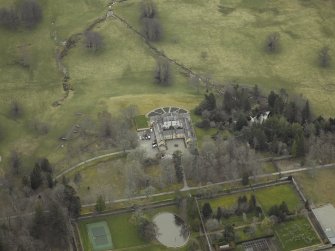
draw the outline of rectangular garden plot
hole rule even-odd
[[[312,246],[316,244],[321,243],[317,236],[313,228],[307,218],[302,216],[290,221],[284,222],[275,227],[275,234],[283,250],[292,250]]]
[[[149,122],[147,117],[144,115],[139,115],[135,117],[135,121],[136,127],[137,129],[148,128],[149,124],[148,126],[148,122]]]

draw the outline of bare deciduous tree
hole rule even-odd
[[[162,36],[162,28],[158,19],[154,18],[144,18],[142,19],[143,27],[143,33],[146,38],[150,41],[155,42],[161,40]]]
[[[29,28],[31,28],[35,26],[41,21],[42,17],[42,10],[39,4],[34,0],[24,0],[18,5],[17,9],[20,19],[21,23],[25,26]]]
[[[154,78],[158,84],[165,85],[165,86],[171,84],[171,74],[169,62],[166,59],[162,58],[158,58],[156,61],[157,64],[156,67]]]
[[[328,133],[321,133],[319,137],[310,137],[308,144],[309,146],[309,152],[307,156],[307,160],[313,160],[313,164],[319,165],[320,164],[326,164],[331,163],[335,161],[335,138],[334,134]]]
[[[80,172],[77,172],[75,175],[73,180],[76,185],[79,186],[80,183],[82,179],[82,176]]]
[[[100,124],[100,133],[103,139],[114,139],[116,134],[116,131],[113,122],[112,116],[109,112],[105,111],[103,111],[98,115]]]
[[[255,157],[254,151],[245,144],[242,143],[233,138],[227,140],[223,140],[219,137],[216,141],[208,138],[203,141],[202,148],[198,156],[193,154],[193,158],[185,157],[189,159],[184,160],[185,168],[185,172],[188,178],[191,178],[197,181],[208,182],[208,181],[215,182],[230,179],[240,178],[244,172],[247,172],[254,175],[260,173],[260,169]]]
[[[94,52],[103,47],[103,40],[100,34],[96,32],[91,31],[87,31],[84,33],[85,39],[85,44],[86,48],[93,50]]]
[[[319,54],[319,58],[320,66],[325,68],[328,67],[329,67],[331,59],[329,51],[330,51],[328,47],[324,47],[320,50]]]
[[[158,41],[161,39],[162,35],[162,29],[159,21],[157,17],[157,9],[156,7],[151,0],[144,0],[141,5],[141,21],[143,29],[143,33],[146,38],[150,41]]]
[[[276,33],[272,33],[269,35],[268,36],[266,40],[266,50],[271,53],[276,52],[278,50],[279,46],[279,40],[280,36],[279,33],[275,32]]]
[[[182,159],[182,163],[184,170],[185,176],[187,179],[191,179],[197,182],[201,181],[200,168],[199,153],[197,152],[193,154],[187,153],[183,154]]]
[[[136,147],[138,143],[138,137],[136,132],[132,129],[132,125],[128,123],[128,121],[124,119],[120,118],[116,121],[115,126],[117,133],[115,138],[116,140],[116,145],[120,147],[124,151]]]
[[[18,27],[19,23],[19,18],[15,9],[11,8],[12,9],[1,8],[0,11],[0,25],[8,29],[15,29]]]
[[[122,116],[126,123],[127,123],[132,126],[135,126],[135,117],[139,114],[138,107],[135,105],[130,105],[121,111]]]
[[[132,197],[133,196],[140,190],[144,189],[146,185],[147,177],[143,170],[142,166],[139,162],[134,160],[135,161],[127,161],[125,169],[126,189],[126,193],[128,197]]]
[[[138,161],[139,163],[143,163],[146,158],[147,158],[147,154],[145,150],[139,147],[139,148],[134,149],[134,150],[129,153],[128,153],[127,157],[127,161]]]
[[[162,159],[161,164],[160,162],[161,172],[161,183],[162,187],[164,187],[172,184],[176,182],[176,177],[174,173],[175,172],[173,163],[171,159]]]
[[[14,174],[17,175],[19,174],[19,171],[21,167],[21,154],[16,150],[12,150],[10,154],[9,163],[10,161],[10,166]]]
[[[21,104],[16,100],[13,100],[10,105],[9,115],[14,119],[16,119],[22,117],[23,113],[23,108]]]
[[[143,0],[141,4],[141,18],[155,18],[156,14],[157,14],[157,10],[155,5],[154,4],[151,0]]]

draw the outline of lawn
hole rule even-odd
[[[156,2],[161,22],[164,30],[164,40],[154,44],[168,56],[190,67],[197,72],[210,76],[218,82],[224,83],[234,81],[249,85],[257,84],[266,90],[285,88],[290,92],[303,95],[310,99],[316,113],[327,115],[334,115],[335,102],[333,98],[335,77],[334,73],[335,63],[328,69],[322,69],[317,65],[318,51],[324,46],[329,46],[333,52],[335,48],[334,40],[335,29],[332,24],[335,20],[333,1],[316,1],[288,0],[276,1],[260,0],[256,1],[242,0],[233,1],[229,0],[163,0]],[[139,19],[139,1],[131,0],[122,3],[114,8],[116,13],[124,18],[140,30]],[[265,52],[264,45],[267,35],[277,31],[280,35],[280,51],[276,54],[272,55]]]
[[[243,196],[245,194],[235,194],[233,195],[228,195],[221,197],[215,198],[208,201],[213,209],[217,209],[217,207],[231,208],[235,206],[237,202],[237,200],[239,196]],[[248,192],[247,197],[249,194]]]
[[[246,221],[241,214],[240,216],[237,215],[231,215],[230,217],[226,218],[222,217],[220,223],[224,226],[229,224],[230,225],[234,225],[232,226],[236,227],[252,223],[253,221],[253,217],[256,217],[255,213],[247,213],[246,216]],[[216,214],[218,206],[223,207],[227,209],[234,208],[237,204],[237,199],[236,195],[230,195],[219,198],[210,200],[210,204],[212,208],[214,214]],[[249,194],[247,194],[247,198],[249,199]]]
[[[86,228],[86,224],[92,223],[98,221],[106,221],[110,230],[113,242],[114,248],[122,248],[147,244],[140,239],[137,233],[136,227],[129,222],[130,214],[122,214],[122,215],[103,217],[79,222],[79,227],[80,233],[84,247],[85,251],[91,251],[91,245],[89,241],[87,232]]]
[[[282,185],[274,186],[267,188],[263,188],[255,191],[254,193],[256,197],[257,202],[261,205],[262,208],[265,213],[269,210],[270,207],[276,204],[280,204],[284,200],[286,202],[290,211],[294,211],[302,206],[302,204],[297,194],[292,185],[288,184],[286,185]],[[252,193],[248,192],[246,193],[242,193],[224,196],[212,199],[208,201],[211,205],[212,209],[215,210],[219,206],[227,208],[230,208],[236,205],[238,197],[241,196],[246,195],[248,199]]]
[[[63,163],[67,147],[60,149],[58,138],[69,130],[79,119],[74,115],[79,112],[95,120],[98,112],[108,109],[115,115],[120,109],[132,104],[138,105],[140,112],[144,114],[157,106],[172,105],[193,109],[202,98],[195,89],[191,88],[186,77],[180,73],[180,69],[172,66],[173,79],[171,87],[160,87],[153,82],[153,72],[155,68],[155,57],[139,37],[134,34],[116,19],[112,18],[98,25],[95,30],[103,36],[104,48],[96,53],[87,52],[81,40],[63,60],[69,72],[74,91],[61,107],[55,108],[50,105],[63,96],[61,77],[55,62],[55,51],[66,38],[75,33],[81,32],[98,17],[106,13],[106,1],[81,0],[67,1],[63,0],[57,1],[46,0],[41,2],[44,11],[42,23],[32,30],[9,31],[1,29],[1,36],[7,38],[0,41],[0,45],[4,52],[0,60],[0,105],[1,127],[5,132],[5,137],[0,143],[0,155],[6,159],[10,150],[15,148],[30,158],[29,163],[38,157],[45,156],[57,167]],[[333,68],[322,70],[315,66],[315,59],[318,49],[325,44],[334,47],[333,39],[335,32],[332,24],[334,20],[333,7],[329,1],[322,3],[298,0],[269,1],[259,0],[256,5],[244,0],[234,1],[223,0],[205,1],[175,0],[171,1],[162,0],[156,2],[165,34],[163,41],[154,44],[167,55],[189,66],[199,73],[211,76],[219,82],[236,80],[240,82],[252,85],[256,83],[267,90],[274,88],[284,87],[289,91],[305,94],[316,107],[315,111],[327,115],[334,115],[333,83],[335,79]],[[130,0],[114,5],[114,11],[139,29],[138,1]],[[279,55],[267,55],[262,51],[263,41],[267,34],[274,31],[280,32],[282,46]],[[12,63],[17,59],[21,45],[26,45],[33,58],[29,70]],[[7,117],[9,106],[12,100],[18,100],[24,106],[24,117],[15,121]],[[47,122],[50,129],[48,135],[36,135],[28,126],[35,120]],[[200,143],[204,136],[215,133],[212,129],[208,131],[195,129]],[[70,160],[74,163],[80,160],[81,155],[73,155]],[[6,6],[10,1],[0,0],[0,6]]]
[[[287,251],[314,245],[320,243],[320,241],[312,227],[307,218],[303,217],[298,217],[293,220],[282,223],[275,227],[275,232],[276,236],[280,243],[283,250]]]
[[[265,230],[264,230],[259,226],[257,226],[254,232],[250,233],[252,232],[248,233],[245,229],[246,228],[241,228],[235,229],[236,241],[236,243],[244,242],[247,241],[268,236],[269,236],[269,233]]]
[[[264,213],[266,215],[270,207],[276,204],[278,205],[283,201],[287,202],[288,207],[291,212],[295,212],[295,210],[300,208],[302,204],[297,194],[292,185],[288,184],[284,185],[273,186],[268,188],[264,188],[257,190],[253,193],[252,192],[233,194],[220,197],[208,200],[202,200],[201,203],[202,206],[205,202],[209,202],[213,211],[213,214],[216,214],[218,207],[222,207],[226,209],[235,209],[237,205],[237,201],[239,196],[247,196],[248,201],[251,195],[254,194],[257,202],[261,207]],[[221,224],[225,225],[229,224],[235,227],[239,227],[253,223],[254,217],[259,217],[253,213],[246,213],[246,219],[242,216],[233,215],[227,218],[221,217]],[[253,239],[252,235],[245,234],[241,229],[238,231],[239,235],[238,241],[244,241],[249,239]],[[266,235],[268,235],[259,227],[255,233],[255,238]],[[262,217],[257,220],[261,221]]]
[[[137,105],[141,115],[159,106],[179,106],[191,110],[201,101],[202,95],[189,85],[188,80],[177,67],[171,66],[173,80],[170,87],[161,87],[154,82],[155,57],[139,37],[135,35],[123,24],[112,18],[94,28],[103,36],[104,48],[94,54],[86,50],[81,40],[64,59],[64,63],[70,74],[70,81],[74,90],[61,107],[51,107],[53,102],[63,97],[62,78],[55,61],[55,52],[70,35],[81,32],[98,17],[106,14],[106,1],[102,0],[40,0],[43,10],[43,21],[33,30],[19,29],[15,31],[0,29],[1,36],[0,45],[3,50],[0,59],[0,125],[4,138],[0,143],[0,155],[5,160],[0,163],[0,175],[8,162],[7,158],[11,149],[16,149],[25,156],[22,174],[28,174],[37,158],[47,157],[58,171],[82,160],[86,155],[71,152],[72,143],[58,140],[83,119],[75,115],[79,113],[95,121],[99,112],[107,110],[116,115],[120,109],[132,104]],[[334,63],[329,70],[316,67],[317,52],[322,46],[327,45],[334,51],[334,7],[331,1],[286,0],[276,1],[258,0],[254,2],[247,0],[162,0],[156,1],[159,11],[159,16],[165,33],[163,41],[155,44],[164,53],[200,73],[211,77],[218,82],[235,81],[250,85],[257,84],[266,90],[284,88],[291,92],[302,94],[310,99],[316,113],[334,116],[335,107],[334,90]],[[100,164],[95,168],[88,168],[83,171],[83,180],[78,190],[84,201],[94,201],[97,193],[106,193],[111,197],[119,197],[124,190],[124,178],[121,168],[114,164]],[[266,192],[256,191],[256,198],[266,210],[274,203],[286,201],[292,210],[299,206],[299,201],[289,188]],[[124,219],[113,219],[111,230],[120,241],[122,248],[125,236],[131,238],[127,244],[138,245],[142,243]],[[129,0],[115,5],[114,10],[140,30],[138,22],[138,0]],[[275,55],[269,55],[263,52],[263,42],[268,33],[276,31],[280,33],[281,51]],[[13,120],[8,115],[9,105],[14,100],[20,101],[25,111],[21,119]],[[32,60],[29,68],[24,68],[13,62],[20,57],[20,46],[26,46]],[[48,135],[39,135],[32,130],[32,124],[37,120],[49,124]],[[206,131],[195,129],[200,142],[207,135],[213,134],[215,130]],[[0,0],[0,8],[13,1]],[[321,183],[320,193],[327,188]],[[122,237],[119,232],[128,233]]]
[[[122,199],[127,197],[126,191],[127,181],[126,169],[128,165],[126,159],[123,155],[117,155],[119,156],[107,157],[82,166],[66,175],[72,185],[77,191],[83,204],[95,203],[98,195],[104,195],[106,200],[114,201],[112,200]],[[155,188],[154,193],[176,191],[182,188],[183,185],[179,183],[174,183],[162,188],[157,184],[157,180],[159,180],[161,175],[161,168],[157,165],[147,167],[143,168],[144,173],[148,179],[152,179],[152,184]],[[149,200],[161,200],[174,198],[174,195],[163,195],[158,198],[154,197],[147,198]],[[137,190],[136,196],[146,195],[145,189]],[[79,173],[81,177],[79,182],[75,182],[75,176]],[[148,202],[147,200],[139,203],[144,204]],[[114,208],[113,202],[110,206]],[[131,203],[137,203],[135,200]]]
[[[302,203],[297,193],[293,187],[292,185],[280,185],[278,186],[274,186],[269,188],[258,190],[255,193],[257,201],[261,204],[263,211],[268,212],[271,206],[275,204],[279,204],[284,201],[286,202],[290,211],[293,212],[297,209],[299,209],[302,207]]]
[[[171,250],[178,250],[183,251],[187,249],[185,247],[178,249],[170,249],[165,247],[161,245],[156,241],[148,243],[140,239],[137,233],[137,229],[130,221],[131,214],[122,214],[103,217],[94,218],[89,220],[80,221],[78,224],[80,234],[82,242],[84,246],[84,251],[91,251],[91,247],[86,229],[86,225],[92,223],[102,221],[106,221],[109,227],[111,234],[114,248],[118,249],[121,248],[125,250],[134,250],[135,246],[137,250],[148,250],[152,251]],[[170,206],[143,212],[150,217],[151,217],[160,212],[167,212],[176,213],[177,211],[176,207]]]
[[[78,183],[72,183],[78,192],[83,204],[89,203],[93,203],[97,200],[97,196],[101,194],[105,196],[106,200],[113,200],[119,198],[124,198],[125,186],[126,179],[125,181],[124,166],[125,168],[124,158],[114,158],[98,162],[93,165],[86,166],[84,169],[78,171],[81,176],[81,181]],[[73,172],[72,174],[67,176],[73,182],[74,177],[77,172]]]
[[[203,141],[205,137],[209,137],[212,136],[216,134],[218,130],[216,128],[212,128],[206,129],[197,127],[196,124],[202,120],[201,116],[195,115],[193,110],[192,112],[191,110],[191,117],[193,125],[197,139],[198,145],[201,146],[202,142]],[[198,105],[200,103],[199,101]]]
[[[135,36],[122,24],[115,19],[111,19],[97,26],[95,30],[101,33],[104,43],[104,49],[96,53],[89,52],[84,48],[82,40],[68,54],[64,59],[64,63],[68,70],[74,91],[62,106],[55,108],[50,105],[63,96],[61,74],[59,74],[55,60],[55,51],[66,38],[72,34],[81,32],[98,17],[105,14],[106,6],[104,1],[80,0],[68,2],[63,0],[56,2],[48,1],[42,1],[44,12],[43,22],[32,31],[20,30],[16,32],[0,30],[1,34],[7,40],[1,40],[0,45],[5,49],[0,61],[0,71],[7,74],[0,74],[0,114],[1,118],[0,127],[5,130],[4,138],[0,143],[0,155],[5,158],[11,149],[16,149],[29,157],[29,163],[34,161],[36,157],[48,157],[58,170],[68,167],[81,161],[87,157],[86,153],[76,154],[71,154],[71,158],[67,158],[69,148],[75,147],[76,142],[61,143],[58,138],[67,133],[75,124],[79,124],[84,118],[89,118],[95,121],[98,113],[104,110],[109,110],[113,115],[117,115],[122,108],[134,104],[138,106],[141,114],[145,114],[152,109],[162,105],[175,105],[191,109],[198,104],[201,98],[194,89],[190,88],[187,80],[176,68],[171,67],[173,78],[172,87],[161,87],[154,83],[153,74],[155,67],[155,59],[142,40]],[[17,55],[17,47],[22,45],[23,41],[28,44],[35,61],[29,70],[21,68],[17,65],[11,63]],[[12,120],[7,116],[11,100],[17,100],[24,106],[24,116],[16,121]],[[43,136],[37,135],[29,127],[35,119],[49,124],[49,133]],[[5,5],[6,1],[0,0],[0,6]],[[74,114],[78,113],[84,114],[81,118]],[[56,40],[49,34],[57,34]],[[27,164],[27,170],[31,170]],[[66,146],[61,148],[61,144]]]
[[[273,163],[271,162],[262,162],[262,169],[264,173],[272,173],[277,172],[277,171]]]
[[[148,123],[148,118],[144,115],[139,115],[135,117],[135,122],[137,130],[138,129],[143,128],[147,128],[149,126]]]
[[[155,57],[142,40],[116,19],[112,18],[98,25],[95,30],[103,36],[104,48],[98,53],[87,52],[81,40],[64,59],[74,91],[61,107],[55,108],[50,105],[63,96],[60,73],[55,62],[55,51],[66,38],[75,33],[81,32],[98,17],[106,14],[106,1],[81,0],[67,1],[63,0],[57,1],[46,0],[41,2],[44,11],[42,23],[32,30],[20,29],[16,31],[0,30],[2,37],[7,37],[0,42],[4,52],[0,60],[0,105],[1,127],[5,132],[5,137],[0,143],[0,155],[6,157],[11,149],[16,148],[32,160],[37,157],[46,156],[57,166],[64,158],[66,148],[60,150],[58,138],[69,130],[79,120],[74,114],[80,112],[94,119],[101,110],[107,109],[116,114],[119,109],[131,104],[137,104],[142,114],[158,106],[167,105],[175,105],[191,109],[195,107],[201,99],[195,88],[191,88],[186,77],[180,73],[180,69],[172,66],[173,82],[171,87],[160,87],[153,82],[153,72],[155,68]],[[330,1],[322,2],[295,0],[270,1],[260,0],[255,4],[245,0],[234,1],[226,0],[188,1],[190,0],[172,1],[163,0],[156,2],[165,35],[163,41],[154,44],[167,55],[189,66],[199,73],[211,76],[219,82],[235,81],[252,85],[256,83],[267,90],[274,88],[284,87],[289,91],[302,94],[311,99],[315,112],[327,115],[334,115],[334,81],[333,66],[329,69],[319,69],[315,62],[318,50],[324,45],[334,48],[333,7]],[[113,8],[117,13],[139,29],[138,1],[131,0],[116,4]],[[277,30],[281,36],[281,51],[276,55],[265,54],[262,48],[266,35]],[[33,58],[29,70],[12,63],[17,59],[21,45],[26,45]],[[18,100],[24,106],[24,116],[16,121],[7,117],[9,106],[12,100]],[[47,122],[50,128],[48,135],[36,135],[28,126],[35,120]],[[215,131],[204,131],[196,129],[199,140]],[[11,1],[0,0],[0,6],[7,6]],[[72,156],[73,161],[78,160],[80,156]]]
[[[22,168],[22,175],[30,172],[36,158],[47,157],[57,168],[59,163],[66,155],[64,149],[60,149],[60,143],[58,139],[77,119],[74,115],[75,110],[51,107],[53,102],[63,97],[62,82],[55,60],[55,52],[60,43],[66,39],[70,34],[81,31],[98,16],[103,12],[104,6],[100,4],[104,1],[90,1],[76,0],[69,2],[64,0],[56,1],[40,1],[43,8],[43,20],[35,29],[29,30],[21,28],[15,31],[10,31],[0,28],[1,37],[7,38],[0,40],[0,45],[3,49],[0,59],[0,123],[1,133],[4,137],[0,142],[0,154],[4,160],[12,149],[16,149],[24,155],[24,164]],[[25,68],[13,63],[20,55],[20,46],[26,46],[31,59],[30,68]],[[23,116],[15,121],[8,116],[9,105],[14,100],[18,101],[23,106]],[[49,131],[48,135],[38,135],[32,128],[32,124],[38,121],[48,124]],[[7,6],[14,1],[0,0],[0,7]],[[57,42],[51,37],[51,33],[57,33]],[[1,162],[0,170],[6,166]],[[62,112],[59,117],[54,115]]]
[[[335,187],[334,183],[335,177],[335,171],[332,167],[328,169],[326,169],[306,172],[302,172],[294,175],[298,183],[304,194],[310,201],[310,202],[316,204],[314,205],[319,205],[327,203],[331,203],[335,206],[335,202],[334,191]]]
[[[207,129],[197,127],[196,124],[202,120],[201,116],[195,115],[193,109],[191,112],[191,117],[193,125],[197,139],[198,145],[200,148],[203,141],[207,136],[208,138],[210,137],[218,134],[222,136],[224,140],[230,136],[230,132],[228,130],[220,131],[219,130],[215,128],[211,128]],[[200,101],[195,105],[196,107],[200,102]]]
[[[108,109],[116,114],[121,109],[129,105],[129,104],[133,104],[137,106],[140,113],[145,114],[149,112],[158,107],[171,106],[172,103],[175,106],[187,109],[191,109],[198,105],[202,98],[203,97],[191,94],[186,94],[182,92],[178,92],[171,94],[167,93],[145,94],[139,94],[125,95],[117,97],[110,97],[108,100]],[[173,92],[174,88],[168,90]]]

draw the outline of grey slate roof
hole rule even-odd
[[[330,204],[326,204],[326,205],[312,210],[315,216],[319,222],[322,228],[328,239],[332,245],[335,245],[335,208]]]

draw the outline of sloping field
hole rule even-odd
[[[224,83],[234,81],[244,84],[251,85],[257,84],[267,90],[284,88],[291,92],[301,93],[312,101],[316,113],[327,115],[334,115],[335,101],[333,97],[335,90],[335,64],[329,69],[321,69],[318,65],[318,51],[324,46],[329,46],[333,54],[335,50],[334,40],[335,29],[332,24],[335,20],[335,6],[334,1],[295,0],[291,1],[259,0],[255,1],[245,0],[193,0],[164,0],[156,1],[159,12],[159,18],[163,26],[165,35],[164,40],[156,45],[170,57],[182,62],[196,71],[210,76],[217,81]],[[138,19],[139,1],[131,0],[118,5],[116,12],[140,29]],[[267,35],[277,31],[280,35],[280,49],[278,53],[270,55],[264,51],[264,45]]]
[[[83,32],[96,18],[106,15],[107,5],[105,1],[84,0],[64,1],[40,0],[43,10],[43,21],[33,30],[20,29],[16,31],[0,30],[2,38],[0,44],[4,48],[0,63],[0,127],[6,132],[0,144],[0,156],[7,156],[9,149],[15,148],[32,158],[46,156],[55,164],[64,157],[64,150],[59,149],[60,143],[58,138],[69,130],[78,120],[75,113],[82,113],[95,119],[98,112],[107,108],[114,113],[119,109],[131,104],[138,105],[141,113],[161,105],[176,105],[191,109],[197,104],[200,98],[195,89],[191,88],[186,77],[180,72],[178,67],[172,67],[173,82],[171,87],[160,87],[153,82],[153,72],[155,68],[155,57],[140,38],[117,19],[111,17],[93,29],[103,36],[104,48],[96,53],[88,52],[84,47],[82,39],[65,57],[64,64],[68,70],[74,91],[61,107],[53,108],[50,104],[63,96],[62,85],[62,75],[59,73],[55,59],[55,52],[69,35]],[[335,49],[334,37],[335,5],[331,0],[318,1],[306,0],[255,1],[245,0],[161,0],[156,2],[164,34],[163,41],[153,44],[168,56],[190,67],[197,72],[208,76],[220,83],[235,82],[251,85],[257,84],[267,90],[283,87],[290,92],[301,93],[311,100],[316,112],[325,115],[335,115],[335,83],[334,64],[328,69],[320,69],[317,64],[318,50],[324,46],[329,46],[333,54]],[[141,30],[139,23],[139,0],[127,0],[113,6],[115,13],[125,19],[137,29]],[[270,32],[278,32],[280,36],[280,49],[278,53],[269,56],[264,50],[264,40]],[[16,121],[8,117],[9,104],[14,100],[18,100],[24,108],[24,116]],[[40,136],[33,133],[29,126],[36,120],[49,123],[50,130],[48,135]],[[20,49],[23,45],[31,57],[31,67],[24,68],[15,63],[20,54]],[[0,6],[9,6],[10,0],[0,0]]]
[[[56,48],[72,34],[80,32],[88,25],[104,12],[104,1],[80,0],[69,1],[63,0],[57,1],[43,0],[39,1],[43,10],[43,20],[33,30],[21,28],[13,31],[0,28],[1,37],[0,42],[1,49],[0,66],[0,127],[3,131],[3,139],[0,143],[0,156],[6,156],[9,149],[14,148],[30,156],[45,156],[51,152],[54,152],[58,142],[55,141],[70,122],[69,118],[61,115],[62,119],[54,118],[54,114],[58,113],[60,109],[52,108],[51,103],[63,96],[62,83],[62,76],[58,70],[55,58]],[[29,128],[29,124],[35,120],[47,121],[52,129],[47,137],[38,138]],[[14,100],[18,101],[23,107],[23,117],[15,121],[8,117],[9,104]],[[29,58],[30,67],[23,67],[16,63],[22,53],[21,47]],[[14,1],[0,0],[0,7],[11,7]]]
[[[79,112],[96,120],[97,112],[107,109],[114,113],[120,109],[132,104],[138,105],[141,112],[145,113],[157,106],[163,105],[178,105],[188,108],[192,108],[201,100],[196,94],[195,89],[190,88],[186,78],[179,73],[179,69],[172,67],[173,79],[171,87],[160,87],[154,83],[153,74],[155,67],[155,58],[141,40],[116,19],[110,19],[98,25],[95,30],[101,34],[103,38],[104,48],[96,53],[90,52],[84,47],[82,38],[64,59],[64,64],[68,71],[74,91],[60,107],[55,108],[51,106],[54,101],[60,99],[64,94],[62,88],[62,76],[58,70],[55,58],[56,49],[72,34],[83,32],[88,25],[98,18],[106,14],[107,7],[105,1],[77,0],[72,2],[60,1],[56,2],[48,1],[40,1],[43,8],[43,21],[34,30],[25,30],[9,31],[1,29],[1,34],[8,39],[0,40],[0,46],[6,49],[0,60],[0,95],[1,99],[0,110],[1,121],[0,126],[4,130],[5,134],[0,144],[0,156],[6,156],[11,149],[16,148],[21,152],[32,157],[46,156],[54,163],[64,158],[66,152],[60,148],[59,137],[67,133],[72,126],[79,121],[75,114]],[[31,67],[27,69],[12,63],[18,58],[21,46],[27,46],[28,54],[32,56]],[[14,100],[18,100],[24,109],[23,117],[15,121],[8,117],[9,105]],[[28,128],[35,120],[47,122],[50,129],[48,135],[38,136]],[[0,6],[9,6],[8,2],[0,0]]]

